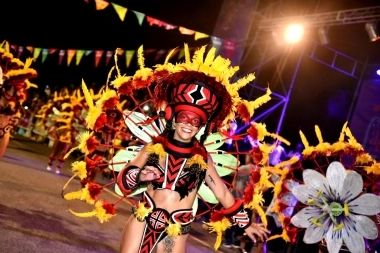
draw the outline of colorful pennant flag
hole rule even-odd
[[[77,50],[76,55],[76,65],[79,65],[83,56],[86,52],[86,50]]]
[[[146,15],[140,12],[134,11],[133,11],[135,14],[137,18],[140,25],[141,26],[145,16]]]
[[[85,54],[86,56],[90,55],[93,51],[94,50],[86,50]]]
[[[59,50],[55,48],[51,48],[53,49],[49,49],[49,54],[53,54]]]
[[[34,49],[35,48],[31,46],[27,46],[26,49],[31,53],[33,53]]]
[[[63,64],[62,63],[63,58],[65,54],[65,50],[60,50],[59,53],[59,65]]]
[[[214,48],[215,46],[216,51],[216,53],[217,55],[220,48],[223,43],[223,40],[222,39],[217,37],[211,36],[211,40],[213,45]]]
[[[67,50],[67,66],[69,66],[72,60],[76,53],[76,50],[74,49],[71,49]]]
[[[19,59],[24,50],[24,47],[23,46],[19,46],[18,49],[18,57]]]
[[[104,50],[95,50],[95,67],[97,67],[104,53]]]
[[[43,50],[42,48],[42,62],[43,64],[46,59],[49,52],[49,49],[44,48]]]
[[[127,68],[129,68],[131,61],[132,57],[133,58],[135,51],[136,50],[127,50],[126,53],[126,64]]]
[[[11,44],[11,48],[15,51],[17,51],[18,47],[18,46],[13,44],[12,46]]]
[[[197,32],[195,32],[194,40],[195,39],[196,40],[209,37],[209,35],[203,33]]]
[[[114,52],[112,51],[107,51],[106,54],[106,65],[107,67],[110,60],[114,54]]]
[[[114,3],[111,3],[121,20],[121,21],[125,21],[124,20],[128,9],[122,6],[118,5]]]
[[[226,55],[225,54],[226,58],[231,59],[233,57],[235,50],[235,43],[231,41],[226,41],[225,39],[224,43],[224,47]]]
[[[125,51],[124,49],[119,48],[118,47],[116,51],[117,55],[122,56],[120,55],[124,55]]]
[[[195,34],[195,31],[182,27],[179,27],[179,32],[180,30],[181,34],[187,35],[191,35]]]
[[[96,10],[102,10],[106,8],[109,4],[109,2],[102,0],[95,0],[96,8]]]
[[[155,61],[157,62],[166,54],[167,50],[158,50],[155,57]]]
[[[33,58],[36,60],[39,56],[41,52],[42,49],[40,48],[34,48],[33,54]]]

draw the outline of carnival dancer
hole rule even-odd
[[[152,252],[154,248],[159,252],[184,252],[187,239],[193,217],[192,207],[200,185],[204,180],[223,207],[219,213],[228,217],[248,234],[253,241],[265,240],[269,231],[261,224],[251,223],[251,216],[244,207],[242,200],[234,198],[217,173],[212,159],[203,145],[208,135],[212,129],[219,128],[230,120],[234,120],[234,113],[239,105],[248,111],[246,106],[237,94],[237,90],[229,83],[229,79],[237,69],[229,66],[229,61],[220,57],[214,58],[215,49],[211,49],[203,62],[205,47],[202,47],[195,55],[192,62],[188,53],[185,63],[162,69],[156,69],[155,103],[159,109],[165,104],[164,116],[166,120],[166,130],[150,144],[143,147],[136,157],[132,159],[118,175],[118,184],[124,194],[129,194],[141,184],[148,184],[147,190],[142,196],[139,207],[134,209],[135,218],[129,220],[122,234],[121,252]],[[253,74],[238,81],[236,86],[244,85],[253,79]],[[195,137],[203,126],[204,130],[199,142]],[[176,233],[169,236],[168,228],[177,229]],[[139,208],[145,208],[145,215],[141,215]]]
[[[51,154],[49,156],[49,160],[47,168],[48,171],[51,171],[55,160],[58,159],[58,164],[55,170],[55,174],[60,174],[61,169],[64,165],[65,161],[64,157],[71,147],[73,145],[76,143],[76,138],[80,132],[85,129],[85,122],[83,117],[82,112],[84,108],[83,101],[79,96],[77,98],[77,91],[74,91],[70,97],[64,99],[71,101],[62,103],[61,110],[62,110],[58,115],[50,131],[55,133],[56,137],[53,146]]]
[[[28,79],[37,77],[37,72],[30,67],[33,61],[31,58],[27,59],[25,63],[11,55],[8,42],[4,41],[0,47],[0,160],[3,155],[9,142],[10,134],[10,130],[17,125],[21,114],[21,106],[27,97],[27,90],[31,87],[37,88],[37,86],[29,82]]]
[[[109,164],[118,175],[115,190],[126,198],[142,192],[140,201],[133,207],[133,215],[126,224],[121,241],[121,252],[162,252],[169,250],[173,252],[184,252],[187,238],[197,211],[198,196],[210,203],[219,203],[223,206],[221,210],[214,209],[209,223],[210,230],[217,233],[216,250],[220,245],[223,232],[232,225],[236,225],[245,230],[246,234],[254,241],[266,239],[268,231],[264,225],[251,222],[250,208],[259,208],[262,201],[261,189],[265,186],[274,187],[268,180],[269,176],[264,170],[256,177],[255,186],[251,188],[250,196],[236,200],[219,176],[228,175],[239,166],[236,157],[217,148],[222,146],[225,140],[238,137],[231,136],[224,130],[237,115],[246,122],[250,121],[254,111],[264,103],[270,100],[270,91],[253,101],[247,101],[239,97],[238,90],[254,79],[254,75],[250,74],[231,84],[230,79],[239,68],[230,66],[230,61],[214,54],[217,49],[213,48],[205,55],[206,47],[200,48],[190,60],[189,48],[185,45],[185,62],[174,65],[168,62],[169,54],[164,64],[156,66],[155,70],[145,67],[141,47],[138,51],[138,60],[140,68],[133,77],[122,76],[118,70],[117,78],[111,82],[113,88],[107,87],[101,98],[94,104],[84,82],[82,86],[89,108],[89,112],[86,118],[87,126],[91,131],[81,136],[80,144],[75,149],[81,150],[86,156],[85,161],[72,163],[74,175],[83,178],[100,163],[90,158],[98,147],[107,147],[112,151],[117,148],[121,149]],[[79,199],[95,205],[95,210],[85,213],[77,213],[71,210],[74,215],[81,217],[97,216],[102,223],[116,214],[115,205],[98,198],[105,186],[89,183],[78,192],[64,194],[64,198],[68,200]],[[120,133],[116,123],[122,119],[139,141],[146,144],[142,147],[128,147],[124,149],[113,144],[102,144],[94,136],[108,128],[113,130],[113,137]],[[136,110],[124,111],[116,110],[119,97],[124,96],[136,101],[133,96],[134,91],[145,88],[153,100],[138,105]],[[262,141],[265,136],[277,136],[266,132],[264,124],[255,124],[251,127],[253,139]],[[152,101],[159,115],[149,117],[137,111],[143,107]],[[110,111],[114,111],[117,118],[109,123]],[[267,160],[268,154],[261,156]],[[214,148],[213,153],[207,151]],[[208,143],[209,138],[213,139]]]

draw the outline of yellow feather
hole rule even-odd
[[[305,148],[308,148],[309,146],[309,144],[305,136],[301,130],[299,131],[301,138],[301,140]]]
[[[82,80],[82,88],[85,98],[86,101],[89,107],[90,108],[94,107],[94,103],[91,95],[83,79]]]
[[[159,156],[159,158],[164,158],[166,155],[166,153],[162,145],[163,144],[158,143],[157,144],[151,145],[146,146],[146,150],[147,152],[155,154]]]
[[[206,59],[205,57],[204,65],[209,66],[210,66],[215,57],[216,49],[217,48],[212,47],[207,54]]]
[[[217,250],[221,244],[223,232],[228,228],[229,228],[233,225],[232,224],[228,219],[224,217],[221,221],[205,223],[209,226],[210,233],[212,232],[216,232],[217,234],[217,236],[216,241],[214,245],[214,249]]]
[[[205,51],[206,47],[204,46],[203,46],[195,52],[193,56],[193,60],[192,62],[197,65],[201,65],[203,62],[203,58]]]
[[[323,143],[323,139],[322,136],[321,131],[318,125],[315,125],[315,129],[316,135],[318,139],[319,143]]]
[[[73,162],[71,166],[72,166],[72,171],[77,174],[80,179],[83,179],[87,177],[86,163],[83,161],[75,161],[77,162]]]
[[[100,222],[101,223],[106,222],[115,215],[111,214],[108,214],[104,208],[103,207],[103,202],[104,201],[100,200],[95,203],[95,207],[96,215]]]
[[[204,160],[202,156],[198,154],[195,155],[188,159],[186,163],[186,167],[189,167],[194,164],[199,164],[202,171],[207,169],[208,168],[207,164]]]
[[[145,206],[145,202],[140,202],[138,205],[137,209],[135,210],[134,215],[138,221],[143,222],[148,215],[152,212],[152,208],[146,208]]]
[[[74,215],[81,218],[87,218],[92,217],[97,215],[95,214],[97,214],[95,210],[91,211],[92,212],[87,212],[81,213],[75,212],[70,209],[68,210]]]
[[[185,43],[184,46],[185,59],[185,63],[189,64],[190,62],[191,64],[190,58],[190,54],[188,44]]]
[[[181,236],[181,229],[182,227],[180,223],[170,223],[170,221],[167,223],[169,223],[167,227],[165,228],[165,232],[166,232],[168,236],[175,237],[179,236],[180,234]]]
[[[117,97],[116,91],[108,88],[106,88],[105,92],[103,92],[102,96],[97,100],[95,104],[98,106],[102,107],[104,103],[105,102],[109,99],[115,97]]]
[[[169,61],[173,54],[176,52],[177,48],[175,48],[171,50],[167,56],[165,60],[164,65],[166,65]]]
[[[143,50],[143,46],[140,46],[137,52],[138,54],[138,62],[140,69],[143,69],[144,67],[144,61]]]
[[[339,141],[339,142],[343,142],[344,140],[345,134],[345,130],[347,126],[347,123],[349,122],[345,122],[345,124],[344,124],[340,134]]]

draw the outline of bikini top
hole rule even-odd
[[[205,177],[206,170],[201,170],[200,165],[196,164],[188,165],[187,160],[192,157],[192,150],[195,142],[185,143],[175,140],[172,136],[168,135],[167,140],[163,145],[166,153],[165,162],[165,166],[161,167],[159,163],[159,159],[157,154],[151,153],[148,159],[147,165],[153,166],[159,169],[160,173],[160,178],[151,182],[154,189],[167,189],[178,192],[180,194],[180,198],[182,199],[194,190],[199,188]]]

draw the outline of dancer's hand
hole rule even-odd
[[[245,229],[246,234],[256,243],[257,241],[255,234],[261,242],[263,242],[268,238],[268,234],[271,232],[263,226],[265,225],[261,223],[252,223],[250,226]]]
[[[141,170],[139,178],[141,182],[152,181],[158,179],[160,176],[160,172],[156,167],[152,166],[146,166],[142,169]]]

